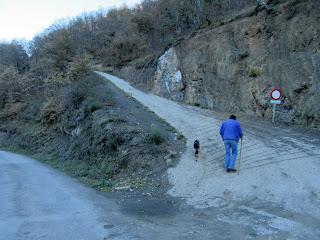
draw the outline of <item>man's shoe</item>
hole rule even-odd
[[[238,170],[234,169],[228,169],[232,172],[236,172]]]
[[[227,169],[226,172],[230,172],[231,170],[232,169]]]

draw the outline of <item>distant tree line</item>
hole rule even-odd
[[[257,5],[256,0],[157,0],[145,0],[132,9],[125,6],[118,9],[113,9],[107,12],[101,11],[82,15],[67,21],[58,21],[41,34],[35,37],[26,47],[26,43],[15,41],[8,43],[0,43],[0,70],[11,65],[19,73],[29,71],[39,78],[47,78],[59,72],[63,75],[67,74],[70,63],[83,59],[97,62],[106,66],[121,67],[132,62],[138,64],[148,64],[159,56],[165,49],[176,41],[201,28],[206,27],[231,14],[238,12],[247,6]]]
[[[76,80],[89,72],[88,63],[101,64],[107,67],[122,67],[132,63],[135,67],[141,68],[154,62],[164,51],[178,40],[189,35],[193,32],[216,23],[248,6],[257,6],[256,0],[145,0],[134,8],[123,7],[106,11],[99,11],[91,13],[83,14],[70,20],[59,20],[28,43],[22,41],[0,42],[0,109],[15,106],[23,106],[23,96],[41,91],[49,98],[55,95],[59,87]],[[20,109],[16,108],[11,112],[16,112]]]

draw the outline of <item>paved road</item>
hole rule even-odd
[[[197,208],[224,207],[233,201],[249,202],[253,199],[258,199],[278,206],[281,211],[303,215],[303,218],[287,219],[282,217],[270,208],[263,211],[245,206],[237,210],[247,212],[247,216],[251,214],[251,218],[239,215],[221,217],[221,221],[232,223],[238,222],[237,217],[242,217],[242,226],[253,226],[256,219],[269,219],[269,227],[274,227],[280,231],[290,230],[299,232],[308,231],[318,234],[319,227],[316,231],[312,228],[320,223],[320,184],[319,180],[320,164],[320,134],[307,133],[306,131],[274,126],[259,119],[239,119],[243,124],[245,135],[243,145],[240,174],[228,174],[223,171],[223,145],[219,136],[218,132],[223,116],[209,111],[176,103],[160,97],[137,90],[124,80],[108,74],[99,72],[101,75],[146,106],[181,132],[187,139],[188,148],[182,157],[180,162],[176,167],[169,170],[169,177],[173,186],[169,193],[173,196],[186,198],[187,203]],[[202,147],[199,162],[195,162],[192,146],[195,139],[199,139]],[[257,232],[263,233],[267,230],[257,224]]]
[[[116,231],[119,233],[126,231],[125,226],[121,231],[108,229],[111,219],[114,225],[119,217],[122,224],[127,223],[127,218],[121,215],[118,207],[114,202],[96,193],[95,191],[85,187],[75,180],[49,167],[29,158],[6,152],[0,151],[0,240],[34,240],[38,239],[55,240],[101,240],[106,239]],[[136,239],[125,233],[121,238],[111,238],[114,239]]]

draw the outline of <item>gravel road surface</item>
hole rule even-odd
[[[187,149],[176,167],[169,169],[169,179],[173,186],[168,193],[173,196],[185,198],[187,203],[196,208],[218,208],[231,207],[233,201],[248,203],[254,199],[258,201],[268,202],[270,207],[263,210],[251,207],[246,205],[239,208],[248,215],[235,213],[230,216],[221,216],[220,220],[229,223],[235,223],[245,226],[256,226],[257,232],[262,235],[278,231],[291,231],[293,236],[299,237],[301,233],[308,232],[314,234],[319,238],[319,227],[313,230],[313,226],[320,226],[320,184],[319,180],[320,164],[320,133],[286,127],[275,126],[260,119],[245,117],[241,119],[244,135],[240,173],[226,173],[223,168],[224,148],[218,132],[222,121],[226,115],[214,113],[210,111],[177,103],[160,97],[137,90],[127,82],[112,75],[100,72],[100,74],[153,111],[187,137]],[[200,160],[196,163],[193,152],[193,143],[194,139],[199,139],[201,144]],[[296,215],[295,219],[285,219],[270,206],[276,206],[284,212],[290,212]],[[263,227],[256,222],[256,218],[267,219],[267,226]]]

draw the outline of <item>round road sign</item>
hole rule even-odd
[[[274,100],[279,100],[281,98],[281,94],[282,95],[280,90],[279,89],[275,89],[273,90],[272,90],[271,94],[271,98]]]

